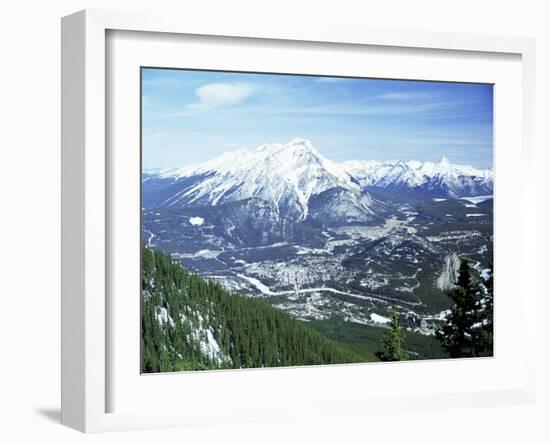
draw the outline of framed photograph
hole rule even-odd
[[[196,70],[141,67],[142,258],[141,373],[220,369],[231,369],[493,356],[493,84]],[[269,134],[283,142],[261,142]],[[306,132],[309,138],[293,137]]]
[[[534,154],[534,43],[531,39],[345,28],[254,27],[251,23],[214,23],[100,11],[85,11],[63,18],[62,351],[62,422],[85,432],[346,415],[366,415],[376,408],[390,411],[532,402],[536,370],[531,362],[535,324],[529,308],[537,301],[534,282],[528,275],[536,247],[534,195],[516,183],[529,174]]]

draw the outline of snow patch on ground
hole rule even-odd
[[[480,213],[474,213],[472,214],[466,214],[466,217],[477,217],[486,216],[486,214]]]
[[[473,266],[474,269],[479,272],[480,276],[485,280],[488,280],[490,276],[491,272],[492,271],[488,268],[482,268],[481,266],[481,262],[479,261],[477,261]]]
[[[439,313],[435,315],[431,315],[423,316],[421,317],[426,320],[431,320],[444,321],[448,318],[447,317],[451,312],[451,310],[444,310]]]
[[[175,327],[175,323],[171,317],[169,316],[168,311],[165,307],[157,307],[156,318],[157,316],[157,321],[162,325],[166,324],[167,322],[171,327]]]
[[[420,283],[416,283],[415,285],[411,286],[404,286],[395,288],[396,291],[402,292],[406,292],[411,293],[415,291],[420,285]]]
[[[189,258],[193,259],[196,258],[209,259],[213,259],[217,258],[219,254],[223,252],[223,250],[217,250],[204,249],[191,253],[174,253],[170,256],[175,259]]]
[[[375,313],[371,313],[370,316],[370,318],[373,322],[381,324],[385,324],[391,322],[391,320],[390,319],[383,316],[379,315]]]
[[[238,276],[247,281],[251,284],[263,294],[268,295],[274,295],[275,293],[267,286],[260,281],[258,279],[241,274],[238,274]]]
[[[463,197],[460,199],[468,201],[475,205],[482,202],[493,198],[493,195],[486,195],[482,196],[468,197]]]
[[[490,276],[491,272],[491,270],[487,268],[486,269],[482,269],[480,273],[481,276],[484,280],[488,280]]]
[[[329,251],[325,249],[316,248],[302,247],[304,246],[295,245],[294,247],[296,250],[296,254],[299,255],[321,254],[329,254]]]
[[[196,216],[194,217],[190,217],[189,219],[189,223],[194,226],[199,226],[203,225],[204,221],[205,220],[201,217]]]
[[[197,345],[202,353],[212,359],[219,365],[226,363],[231,362],[230,356],[224,353],[220,346],[215,338],[212,327],[206,327],[205,320],[201,313],[197,312],[194,316],[195,321],[192,321],[182,313],[180,319],[180,321],[189,323],[192,327],[191,332],[191,341]]]
[[[399,229],[404,228],[408,230],[408,232],[412,234],[416,232],[415,228],[405,226],[415,218],[410,218],[406,220],[399,220],[393,217],[392,217],[385,220],[384,226],[367,226],[353,225],[341,227],[335,230],[340,234],[345,234],[354,239],[366,239],[373,240],[388,236]]]
[[[428,241],[437,243],[442,242],[453,242],[451,243],[465,242],[477,237],[481,237],[481,233],[474,231],[450,231],[443,234],[436,236],[427,236],[426,238]]]
[[[149,229],[148,228],[144,228],[145,232],[149,235],[147,241],[147,247],[151,248],[153,246],[152,242],[156,235]]]

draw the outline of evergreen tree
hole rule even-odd
[[[493,356],[493,316],[494,312],[493,301],[493,267],[491,263],[489,276],[487,280],[483,281],[482,293],[478,309],[478,327],[475,331],[474,337],[475,343],[475,352],[476,356]]]
[[[409,359],[403,348],[403,344],[405,340],[405,334],[399,322],[399,316],[395,308],[392,312],[391,319],[390,328],[386,334],[382,337],[382,345],[383,351],[377,352],[377,357],[383,361],[396,361]]]
[[[477,356],[476,343],[479,331],[480,289],[472,284],[470,266],[467,260],[463,259],[460,265],[459,272],[455,288],[448,294],[454,304],[444,326],[437,332],[436,337],[441,341],[442,345],[452,358],[472,357]]]

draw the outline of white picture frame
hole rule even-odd
[[[521,64],[521,126],[521,142],[517,152],[522,161],[522,174],[527,177],[534,168],[535,40],[525,38],[367,29],[314,25],[295,27],[278,23],[270,27],[247,22],[223,23],[202,20],[94,10],[87,10],[62,18],[62,359],[62,423],[84,432],[194,425],[207,425],[214,422],[253,422],[266,420],[337,415],[367,414],[373,410],[402,411],[414,406],[414,410],[533,402],[535,395],[535,367],[533,362],[535,325],[533,320],[521,325],[525,346],[521,353],[521,371],[509,384],[502,387],[459,392],[431,391],[423,395],[389,394],[376,397],[335,395],[309,402],[307,407],[275,404],[271,407],[248,403],[245,394],[230,412],[209,415],[199,406],[194,414],[173,406],[156,410],[110,411],[108,396],[112,388],[109,375],[111,358],[107,329],[112,320],[107,293],[108,282],[107,257],[112,230],[108,228],[112,201],[108,184],[109,161],[106,123],[109,113],[107,96],[109,90],[106,78],[107,56],[106,36],[109,31],[134,32],[154,32],[163,35],[196,35],[284,41],[289,44],[302,42],[376,47],[467,52],[482,58],[486,53],[517,55]],[[521,273],[525,276],[536,253],[535,214],[536,193],[521,190]],[[536,304],[536,290],[533,279],[522,277],[519,310]],[[422,362],[411,362],[405,367],[391,364],[385,367],[398,375],[423,369]],[[268,382],[275,370],[257,370],[248,372],[259,384]],[[305,376],[304,370],[334,370],[338,368],[283,369],[287,378]],[[361,367],[351,368],[357,374]],[[163,384],[171,385],[165,376]],[[202,382],[209,382],[203,375]]]

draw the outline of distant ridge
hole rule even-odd
[[[489,169],[478,169],[468,165],[460,165],[452,163],[444,156],[439,163],[414,161],[349,161],[338,164],[345,171],[356,179],[364,187],[373,186],[405,191],[419,191],[435,196],[442,196],[454,198],[491,194],[493,190],[493,171]]]

